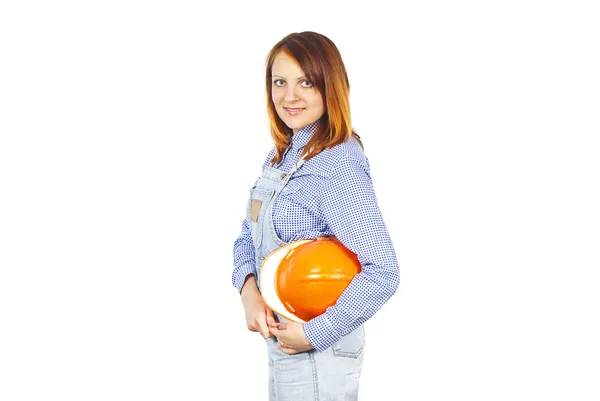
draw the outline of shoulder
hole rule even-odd
[[[275,154],[275,149],[273,146],[269,152],[262,165],[262,169],[268,165],[269,165],[272,158]]]
[[[364,171],[370,177],[370,172],[368,159],[359,143],[353,137],[350,140],[323,151],[313,158],[321,167],[324,174],[330,177],[338,175],[343,175],[347,172],[354,170]]]

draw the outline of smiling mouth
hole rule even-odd
[[[290,115],[294,116],[299,114],[305,109],[303,108],[292,108],[284,107],[284,110]]]

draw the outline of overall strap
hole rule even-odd
[[[304,157],[301,157],[292,167],[288,173],[286,173],[282,176],[283,180],[280,186],[274,195],[274,198],[276,198],[288,183],[294,173],[303,165],[305,161]]]

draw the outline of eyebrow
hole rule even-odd
[[[308,77],[304,76],[302,76],[298,78],[298,81],[303,80],[309,80]],[[285,78],[281,76],[273,74],[272,77],[273,78],[278,78],[286,80],[285,79]]]

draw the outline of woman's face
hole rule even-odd
[[[272,86],[271,95],[278,115],[288,127],[292,129],[294,134],[300,129],[320,119],[324,113],[324,103],[321,95],[304,74],[297,63],[285,53],[281,52],[275,58],[271,69],[272,81]]]

